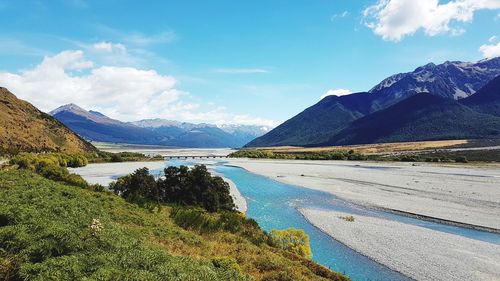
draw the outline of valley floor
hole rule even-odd
[[[230,159],[228,164],[241,167],[251,172],[263,175],[285,183],[306,187],[331,193],[342,199],[366,206],[386,209],[409,213],[488,228],[500,229],[500,220],[498,216],[500,212],[500,165],[486,165],[482,166],[464,165],[451,165],[424,163],[418,163],[415,167],[410,163],[387,163],[343,161],[315,161]]]

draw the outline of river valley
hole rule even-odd
[[[336,271],[345,273],[354,280],[459,280],[470,277],[480,280],[494,280],[500,277],[500,265],[496,262],[500,257],[500,234],[408,216],[388,212],[371,204],[364,204],[336,196],[335,192],[320,190],[305,166],[338,166],[355,171],[362,169],[379,173],[385,172],[387,178],[394,176],[392,171],[396,168],[390,165],[369,163],[370,169],[364,168],[348,162],[332,164],[322,162],[308,163],[297,162],[298,167],[310,177],[298,175],[297,186],[287,181],[292,181],[293,163],[279,162],[275,165],[285,165],[290,168],[279,170],[275,176],[258,171],[252,171],[256,166],[264,167],[261,161],[230,160],[215,161],[211,160],[192,160],[188,161],[170,160],[165,163],[161,162],[98,164],[75,170],[90,182],[105,184],[116,177],[130,172],[142,165],[147,166],[156,173],[160,173],[163,166],[202,163],[218,174],[232,181],[239,191],[245,202],[247,216],[254,218],[264,230],[281,229],[292,227],[304,229],[310,237],[314,260]],[[355,222],[349,223],[339,219],[339,214],[348,214],[355,218]],[[484,220],[483,226],[494,227],[497,222]],[[434,173],[440,174],[441,170],[433,168]],[[490,190],[491,194],[495,194],[496,190]],[[494,176],[486,179],[496,180]],[[344,232],[338,232],[341,226]],[[394,241],[405,241],[398,244]],[[269,172],[274,169],[267,167]]]

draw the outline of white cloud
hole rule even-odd
[[[404,36],[412,35],[416,32],[421,29],[429,36],[433,36],[444,33],[449,33],[453,35],[459,35],[466,31],[464,29],[455,25],[457,23],[465,23],[472,22],[475,12],[479,10],[488,9],[500,9],[500,0],[454,0],[441,4],[439,0],[379,0],[376,4],[368,7],[364,10],[365,24],[385,40],[396,41],[400,41]]]
[[[491,41],[489,42],[493,44],[485,44],[481,46],[480,46],[479,50],[483,55],[484,58],[491,58],[500,57],[500,42],[496,43],[496,44]]]
[[[214,72],[218,73],[231,74],[258,74],[269,73],[269,70],[261,68],[219,68],[214,70]]]
[[[83,50],[68,50],[53,56],[46,56],[40,64],[33,68],[19,73],[0,72],[0,85],[7,88],[20,98],[29,101],[42,110],[47,112],[67,103],[74,103],[85,108],[99,111],[113,118],[125,121],[129,121],[150,118],[162,118],[193,122],[226,123],[238,123],[258,122],[257,125],[264,125],[275,124],[271,121],[228,113],[225,107],[209,106],[191,102],[192,98],[189,94],[175,88],[177,82],[174,77],[160,74],[153,70],[144,70],[131,67],[107,66],[98,66],[92,61],[85,58]],[[107,52],[107,46],[115,47],[112,43],[98,45]]]
[[[352,93],[350,90],[346,89],[333,89],[329,90],[323,95],[319,98],[321,99],[325,98],[325,97],[334,95],[335,96],[343,96],[348,95]]]
[[[93,44],[93,48],[98,51],[112,52],[116,51],[117,52],[124,53],[128,52],[127,51],[126,47],[123,44],[119,43],[103,42],[100,42]]]
[[[349,16],[350,13],[347,11],[343,11],[343,12],[336,14],[332,15],[330,18],[331,21],[335,21],[335,20],[340,18],[344,18],[348,16]]]
[[[497,36],[491,36],[488,40],[488,42],[493,43],[496,41],[497,41]]]

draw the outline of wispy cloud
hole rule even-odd
[[[213,72],[227,74],[261,74],[270,73],[270,71],[266,69],[262,68],[216,68],[218,69],[214,69]]]
[[[344,18],[350,15],[351,14],[347,11],[343,11],[343,12],[336,14],[332,15],[330,18],[331,21],[334,21],[338,19]]]
[[[174,41],[178,38],[175,32],[171,30],[163,31],[157,33],[149,34],[145,34],[140,32],[134,31],[124,31],[100,24],[96,25],[96,29],[100,32],[108,36],[113,38],[117,41],[123,42],[129,45],[131,45],[143,47],[158,44],[170,43]]]
[[[9,38],[0,38],[1,43],[0,46],[0,53],[3,54],[13,55],[30,56],[36,56],[40,57],[50,53],[49,51],[36,47],[26,44],[23,42],[15,39]]]
[[[108,52],[118,51],[122,53],[126,53],[127,52],[126,48],[123,44],[119,43],[115,43],[107,42],[101,41],[103,42],[94,43],[93,46],[94,49],[100,51]]]

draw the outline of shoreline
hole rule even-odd
[[[391,268],[377,260],[376,260],[362,252],[358,251],[357,249],[353,248],[345,243],[343,241],[339,240],[317,225],[310,220],[308,216],[307,216],[301,211],[305,208],[296,208],[297,212],[313,227],[326,235],[331,239],[332,239],[359,254],[384,267],[386,267],[393,271],[398,273],[404,276],[410,280],[416,281],[416,280],[402,272],[397,269]]]
[[[360,203],[360,202],[346,198],[340,196],[331,192],[325,191],[332,194],[340,200],[364,207],[364,208],[382,211],[398,215],[421,220],[426,221],[434,222],[442,224],[454,226],[487,232],[500,234],[500,229],[484,226],[466,223],[429,216],[421,214],[413,213],[405,211],[387,208],[374,205]],[[285,181],[280,181],[280,177],[274,178],[270,177],[270,176],[254,172],[243,167],[239,165],[231,164],[225,164],[225,166],[239,168],[243,169],[251,173],[254,173],[263,176],[272,180],[276,180],[283,183],[287,184],[291,184]],[[301,185],[292,184],[296,186],[309,189],[318,190],[316,189]],[[372,163],[378,163],[377,161]]]
[[[500,264],[495,262],[500,259],[500,246],[455,235],[443,233],[421,227],[374,217],[356,215],[354,222],[348,222],[339,217],[350,214],[335,211],[306,208],[297,209],[309,223],[332,238],[359,253],[412,279],[421,280],[495,280],[500,277]]]
[[[88,164],[87,166],[78,168],[69,168],[68,170],[72,173],[78,174],[91,184],[100,184],[104,186],[109,186],[109,183],[115,180],[115,177],[131,173],[140,168],[146,167],[151,170],[162,169],[166,167],[166,161],[142,161],[140,162],[128,162],[106,163],[96,163]],[[225,180],[229,185],[231,195],[238,211],[246,213],[247,209],[247,204],[246,199],[242,196],[237,187],[231,180],[224,177],[220,174],[216,172],[207,165],[210,172],[214,175],[219,176]]]
[[[115,177],[124,175],[132,173],[136,170],[145,167],[150,170],[162,169],[165,165],[165,161],[161,160],[159,161],[149,161],[127,162],[105,163],[91,163],[84,167],[76,168],[68,168],[69,172],[77,174],[81,176],[88,182],[91,184],[100,184],[104,186],[108,186],[110,182],[114,181]]]
[[[500,234],[500,229],[471,224],[455,221],[448,220],[440,218],[427,216],[425,215],[412,213],[399,210],[384,208],[373,206],[362,206],[366,208],[370,208],[398,215],[425,221],[435,222],[437,223],[465,228],[486,232],[495,233]],[[343,199],[339,197],[340,199],[345,200]]]
[[[500,229],[500,222],[497,215],[500,211],[500,178],[500,170],[489,168],[458,167],[427,165],[413,166],[409,163],[370,163],[353,161],[348,163],[341,161],[323,161],[277,160],[230,159],[226,165],[242,168],[248,171],[283,183],[330,193],[342,200],[373,209],[377,209],[411,217],[416,217],[446,224],[499,233]]]
[[[214,174],[213,175],[221,177],[224,181],[228,183],[230,187],[230,193],[232,197],[238,211],[244,213],[246,213],[248,208],[246,200],[237,187],[237,185],[231,180],[219,173],[210,168],[209,169],[210,173]]]

